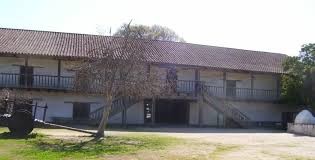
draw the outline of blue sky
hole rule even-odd
[[[133,20],[133,24],[143,24],[150,25],[157,24],[169,27],[174,30],[188,42],[200,44],[265,51],[278,52],[290,55],[298,55],[301,45],[307,43],[315,43],[315,0],[203,0],[160,0],[158,1],[144,0],[50,0],[0,0],[0,27],[69,32],[80,33],[97,34],[100,32],[104,34],[109,34],[110,28],[114,31],[123,23]]]

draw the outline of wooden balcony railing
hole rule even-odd
[[[211,86],[211,85],[201,81],[185,80],[161,80],[161,87],[167,89],[167,92],[170,92],[180,94],[185,94],[191,96],[197,96],[200,91],[201,87],[210,95],[218,97],[235,99],[248,100],[277,100],[279,93],[275,90],[254,89],[244,88],[226,88],[218,86]],[[74,77],[70,76],[64,76],[42,75],[26,75],[15,73],[0,73],[0,88],[17,88],[40,89],[49,89],[67,91],[74,91],[75,81]],[[91,83],[87,82],[87,91],[94,93],[101,93],[100,86],[95,82]]]
[[[255,100],[272,101],[277,100],[279,99],[278,92],[275,90],[256,89],[242,88],[228,88],[213,86],[207,86],[207,85],[203,87],[209,95],[213,95],[213,96],[231,99],[246,100]]]
[[[27,75],[12,73],[0,73],[0,87],[5,88],[26,88],[51,89],[68,90],[72,90],[74,85],[74,78],[70,76],[62,76],[42,75]]]

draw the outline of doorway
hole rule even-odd
[[[30,87],[33,85],[33,79],[34,67],[30,66],[20,66],[20,75],[19,84],[21,85],[25,85],[25,84]]]
[[[226,96],[233,97],[237,96],[236,95],[236,80],[227,80],[226,83]]]
[[[157,100],[156,102],[155,121],[156,123],[163,124],[177,124],[175,125],[182,124],[188,124],[189,122],[189,103],[188,101],[178,100]]]

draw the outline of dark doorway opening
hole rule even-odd
[[[156,123],[163,124],[188,124],[189,120],[189,104],[187,101],[173,100],[157,100],[156,102],[155,121]]]
[[[22,85],[32,86],[33,84],[33,78],[34,68],[30,66],[20,66],[20,75],[19,84]]]
[[[89,119],[90,109],[90,104],[88,103],[73,103],[73,119],[76,120],[85,120]]]
[[[226,95],[230,97],[235,97],[236,95],[236,80],[227,80],[226,83]]]

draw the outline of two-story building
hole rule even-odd
[[[119,124],[123,123],[135,125],[174,124],[209,126],[223,126],[235,123],[241,126],[245,124],[258,125],[271,125],[282,121],[282,113],[294,111],[296,109],[278,104],[280,93],[280,76],[283,72],[282,63],[287,56],[283,54],[228,48],[167,41],[153,41],[155,48],[152,52],[158,52],[161,56],[153,57],[149,64],[151,69],[157,70],[162,75],[161,79],[172,77],[175,83],[174,94],[166,96],[162,95],[153,99],[150,98],[131,103],[126,109],[122,109],[117,102],[110,117],[110,124]],[[103,97],[96,92],[98,86],[90,86],[96,91],[87,96],[74,91],[74,71],[69,67],[79,59],[86,57],[88,51],[112,39],[106,36],[55,32],[15,29],[0,28],[0,88],[6,88],[14,90],[23,90],[31,95],[33,103],[47,104],[48,108],[46,117],[46,121],[64,121],[81,122],[87,120],[99,120],[104,102]],[[37,116],[41,116],[41,111],[37,111]],[[169,74],[176,74],[170,77]]]

